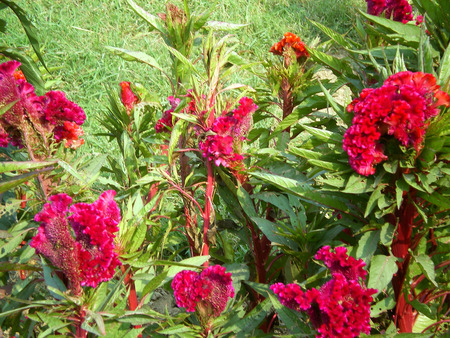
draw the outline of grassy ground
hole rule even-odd
[[[76,102],[85,110],[88,117],[85,129],[87,143],[94,149],[104,148],[106,140],[97,138],[92,135],[100,131],[94,117],[99,115],[106,105],[106,85],[118,86],[119,82],[124,80],[143,83],[147,88],[160,94],[162,100],[169,93],[168,88],[158,72],[136,63],[128,63],[108,52],[103,46],[111,46],[143,51],[155,57],[161,65],[167,64],[167,51],[163,51],[156,33],[149,32],[144,21],[130,9],[125,0],[18,0],[17,3],[25,9],[38,29],[45,59],[49,67],[62,67],[52,74],[57,89],[65,91],[70,99]],[[347,32],[353,23],[356,9],[365,7],[364,0],[222,0],[217,3],[211,19],[236,23],[248,23],[248,26],[235,33],[242,43],[242,49],[256,58],[264,57],[272,44],[280,39],[287,30],[298,35],[306,42],[312,41],[319,33],[307,20],[316,20],[342,33]],[[16,46],[28,45],[25,35],[14,15],[8,10],[2,10],[0,17],[8,22],[8,30],[5,40],[6,44]],[[165,2],[161,0],[134,0],[141,6],[151,13],[163,12]],[[196,11],[202,12],[207,10],[213,1],[207,0],[190,0],[189,5]]]

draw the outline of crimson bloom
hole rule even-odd
[[[24,137],[31,141],[33,129],[45,137],[53,133],[56,141],[59,142],[66,141],[66,147],[70,147],[74,148],[84,143],[77,138],[83,134],[80,126],[84,123],[86,116],[84,111],[75,103],[67,99],[64,93],[59,91],[51,91],[42,96],[37,96],[32,85],[27,82],[21,71],[17,70],[21,64],[18,61],[12,60],[0,64],[0,108],[16,102],[7,112],[0,117],[0,147],[6,147],[10,141],[13,146],[22,146]],[[70,121],[70,125],[65,123]]]
[[[250,127],[252,119],[252,113],[256,111],[258,107],[254,104],[252,98],[244,97],[239,100],[239,106],[230,113],[226,111],[220,116],[216,118],[210,131],[214,134],[207,136],[205,140],[199,143],[199,147],[203,154],[209,161],[213,161],[218,166],[222,165],[226,167],[234,167],[236,163],[243,159],[239,148],[240,142],[244,140],[247,133]]]
[[[384,12],[386,18],[394,20],[399,22],[406,23],[413,20],[412,10],[411,6],[407,0],[366,0],[367,4],[367,13],[373,15],[378,16]]]
[[[139,102],[139,98],[134,93],[131,89],[131,83],[126,81],[124,81],[120,83],[121,89],[121,99],[122,103],[125,107],[128,115],[129,115],[134,106]]]
[[[419,72],[404,71],[390,76],[384,83],[382,87],[375,89],[367,88],[362,91],[359,98],[354,99],[352,103],[347,107],[348,112],[354,113],[352,124],[344,136],[343,147],[349,155],[349,163],[359,174],[367,176],[375,173],[375,165],[389,158],[384,153],[384,145],[382,141],[382,136],[391,135],[403,145],[408,147],[413,146],[418,153],[422,149],[425,132],[428,127],[430,118],[438,115],[440,111],[438,106],[450,106],[450,95],[440,90],[433,75]]]
[[[303,57],[308,58],[310,55],[306,49],[306,45],[302,42],[300,38],[293,33],[287,32],[282,39],[271,47],[270,52],[276,55],[282,55],[290,46],[294,50],[297,60],[301,59]]]
[[[336,248],[332,253],[329,246],[325,246],[316,254],[315,258],[324,261],[326,266],[331,270],[332,279],[326,283],[318,290],[314,288],[305,292],[296,284],[288,284],[276,283],[270,287],[278,297],[282,304],[297,311],[306,311],[318,333],[317,337],[356,337],[363,333],[369,334],[370,330],[370,304],[373,300],[371,296],[378,291],[373,289],[366,289],[359,280],[365,280],[366,271],[362,269],[366,264],[361,260],[357,260],[347,255],[347,249],[343,247]]]
[[[81,286],[89,286],[96,287],[100,282],[109,280],[113,277],[116,267],[121,264],[115,251],[114,239],[118,230],[118,224],[121,220],[119,208],[114,200],[115,191],[110,190],[101,194],[98,200],[91,204],[83,203],[78,203],[71,206],[72,198],[65,194],[54,195],[49,198],[50,203],[45,204],[42,211],[35,215],[35,221],[41,223],[36,236],[31,240],[30,244],[36,251],[49,259],[53,265],[62,270],[69,282],[69,287],[75,295],[81,294]]]
[[[203,319],[208,321],[212,317],[218,317],[224,310],[229,298],[234,298],[234,289],[232,283],[231,273],[226,273],[225,268],[219,265],[214,265],[205,269],[200,273],[193,271],[185,270],[178,273],[174,278],[172,282],[172,287],[174,291],[174,295],[178,306],[186,308],[187,312],[194,312],[197,310],[199,314]]]

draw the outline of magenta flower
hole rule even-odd
[[[72,201],[71,197],[65,194],[54,195],[49,198],[50,203],[45,204],[42,210],[35,217],[35,221],[41,223],[37,234],[30,243],[35,250],[49,259],[53,265],[62,270],[69,282],[69,287],[75,295],[81,294],[81,286],[89,286],[96,287],[100,282],[109,280],[113,277],[116,267],[121,264],[115,251],[114,241],[120,220],[120,211],[114,199],[115,192],[111,190],[101,194],[98,200],[91,204],[79,203],[69,206]],[[75,235],[74,239],[71,229]]]
[[[74,139],[75,135],[82,136],[81,126],[84,122],[86,118],[84,111],[77,105],[66,98],[63,92],[55,91],[51,91],[40,97],[36,96],[34,88],[17,69],[21,63],[13,60],[0,64],[0,108],[15,101],[17,101],[11,109],[0,117],[0,146],[6,147],[10,141],[14,146],[22,146],[24,136],[32,140],[33,129],[46,137],[53,132],[56,142],[64,140],[68,141],[67,146],[75,147],[82,144],[82,140]],[[68,130],[65,125],[65,122],[75,123],[78,130],[77,134],[71,133],[72,140],[66,138]],[[71,126],[72,131],[75,126]]]
[[[356,337],[363,333],[369,334],[370,330],[370,304],[373,300],[371,296],[378,291],[371,289],[367,289],[359,283],[359,278],[364,279],[366,272],[361,269],[365,264],[361,259],[357,260],[347,255],[345,248],[341,247],[336,248],[335,252],[330,252],[330,247],[322,247],[316,255],[316,259],[323,260],[332,273],[332,279],[326,283],[318,290],[314,288],[303,293],[299,285],[276,283],[270,287],[278,297],[281,304],[297,311],[306,311],[313,325],[319,333],[316,337]]]
[[[252,113],[256,111],[258,107],[253,102],[252,98],[243,97],[239,102],[239,106],[230,113],[226,111],[220,116],[216,118],[210,131],[214,133],[213,135],[208,135],[205,140],[199,143],[199,147],[203,154],[209,161],[213,161],[218,166],[222,165],[226,167],[234,167],[236,163],[244,159],[240,153],[240,144],[244,139],[249,130],[252,119]]]
[[[167,98],[171,106],[171,108],[163,112],[162,118],[158,120],[155,126],[156,133],[167,132],[173,127],[173,119],[172,114],[180,103],[180,99],[179,98],[175,98],[172,96],[170,96]]]
[[[367,4],[367,13],[373,15],[378,16],[384,12],[386,18],[394,20],[399,22],[406,23],[413,20],[412,12],[412,8],[407,0],[366,0]]]
[[[395,74],[389,77],[379,89],[365,88],[358,97],[347,108],[348,112],[354,112],[353,123],[344,135],[343,149],[349,154],[349,163],[359,174],[367,176],[375,173],[375,165],[389,158],[384,153],[384,145],[381,141],[383,135],[391,135],[404,146],[413,146],[418,152],[422,149],[425,132],[429,124],[429,119],[438,115],[440,111],[438,107],[443,105],[450,106],[450,95],[440,90],[433,75],[419,72],[414,73],[408,71]]]
[[[194,271],[185,270],[178,273],[174,278],[172,282],[172,287],[174,291],[174,295],[178,306],[186,308],[187,312],[193,312],[197,311],[203,319],[208,320],[212,317],[218,317],[224,310],[229,298],[234,297],[234,289],[232,285],[231,273],[226,273],[225,268],[219,265],[215,265],[207,268],[199,274]]]

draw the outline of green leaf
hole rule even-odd
[[[421,254],[417,256],[414,256],[415,261],[417,262],[421,270],[429,281],[430,281],[437,287],[439,286],[438,285],[435,280],[435,268],[434,263],[429,256],[424,254]]]
[[[319,80],[319,84],[324,94],[327,101],[336,113],[342,120],[347,126],[351,125],[353,117],[352,115],[347,113],[342,106],[338,104],[329,92],[323,85]]]
[[[425,192],[426,192],[416,181],[416,176],[413,174],[407,174],[403,173],[402,175],[406,183],[412,187],[420,191]]]
[[[182,63],[189,69],[199,76],[199,77],[203,79],[203,77],[196,68],[195,65],[182,54],[177,50],[174,48],[164,44],[163,47],[164,45],[171,54],[172,54]]]
[[[440,65],[438,71],[438,82],[444,91],[450,89],[450,42],[441,58]]]
[[[180,119],[184,120],[193,124],[198,124],[198,118],[191,114],[179,113],[172,112],[172,116],[174,116]]]
[[[313,159],[309,159],[308,161],[311,165],[316,167],[323,168],[330,171],[343,171],[349,169],[349,166],[347,165],[335,162],[330,162],[319,160]]]
[[[368,263],[375,252],[377,248],[378,243],[380,239],[380,230],[375,230],[377,231],[369,231],[365,233],[364,234],[361,238],[358,243],[358,248],[356,253],[356,257],[362,259],[367,263]]]
[[[380,27],[384,28],[386,33],[391,35],[393,37],[402,39],[402,44],[412,46],[418,46],[420,39],[420,29],[418,26],[406,24],[388,19],[368,14],[362,11],[358,11],[363,17],[367,18],[370,22],[375,24]]]
[[[334,41],[341,46],[345,48],[353,48],[352,44],[347,41],[343,36],[331,29],[319,23],[312,20],[308,19],[312,24],[318,28],[329,37]]]
[[[387,246],[391,245],[394,235],[395,229],[394,225],[390,224],[391,223],[388,223],[384,224],[381,230],[380,237],[381,244]]]
[[[44,67],[46,67],[45,63],[40,52],[40,47],[39,42],[37,38],[37,33],[35,28],[31,22],[28,18],[24,10],[13,1],[7,0],[0,0],[0,2],[4,4],[10,8],[16,15],[19,19],[21,24],[24,29],[29,41],[34,51]]]
[[[349,64],[345,60],[334,57],[335,56],[328,55],[320,51],[307,47],[307,50],[314,61],[324,64],[330,68],[330,69],[339,74],[350,75],[353,73],[351,68]]]
[[[21,175],[15,176],[7,180],[3,180],[0,184],[0,194],[5,192],[21,184],[42,173],[41,171],[35,171],[33,172]]]
[[[386,298],[385,298],[375,304],[371,306],[370,312],[370,316],[371,318],[375,318],[379,316],[383,313],[394,308],[396,304],[395,299],[391,296]]]
[[[245,334],[251,332],[259,326],[263,319],[267,316],[268,312],[272,306],[270,299],[266,299],[260,303],[249,313],[245,317],[238,321],[225,326],[225,331],[231,331],[235,333]]]
[[[143,52],[137,51],[132,51],[121,48],[113,47],[109,46],[105,46],[105,48],[127,61],[133,61],[143,63],[148,65],[161,71],[162,72],[164,72],[155,59],[149,55]]]
[[[27,161],[17,162],[11,161],[9,162],[0,162],[0,173],[15,171],[21,170],[36,169],[37,169],[50,166],[53,166],[58,162],[54,161],[45,161],[41,162]]]
[[[374,208],[377,204],[379,198],[380,199],[382,196],[382,189],[385,188],[380,186],[375,190],[373,191],[367,203],[365,212],[364,217],[367,218],[370,214]]]
[[[17,249],[19,245],[23,240],[27,233],[27,232],[32,229],[28,229],[24,231],[23,231],[11,238],[8,238],[4,244],[0,246],[0,258],[2,258],[10,254]]]
[[[329,131],[324,129],[320,129],[312,127],[302,124],[300,124],[305,130],[314,136],[323,141],[330,143],[342,144],[343,140],[343,136],[340,134]]]
[[[160,264],[163,265],[169,265],[170,267],[167,274],[168,277],[172,278],[179,272],[183,270],[190,270],[195,269],[201,266],[207,261],[211,258],[208,254],[204,256],[197,256],[185,259],[179,262],[171,262],[169,261],[164,264]],[[165,261],[155,261],[153,265],[157,265],[164,262]]]
[[[187,125],[186,121],[182,120],[178,120],[174,126],[171,135],[168,150],[168,159],[170,166],[173,162],[173,154],[174,150],[177,146],[180,138],[183,134],[187,126]]]
[[[16,101],[13,101],[0,108],[0,117],[11,109],[19,100],[14,100]]]
[[[151,29],[149,30],[155,29],[162,33],[166,32],[165,31],[163,20],[158,17],[149,13],[139,6],[133,1],[131,0],[127,0],[127,1],[135,12],[139,15],[151,25]]]
[[[393,276],[397,272],[398,268],[396,262],[397,258],[393,256],[377,255],[372,258],[370,266],[368,288],[372,288],[377,289],[379,293],[384,290],[391,281]]]
[[[276,312],[280,318],[289,330],[289,333],[293,334],[302,335],[306,335],[311,333],[311,329],[303,322],[298,318],[300,317],[298,312],[287,307],[281,304],[277,298],[272,293],[268,293],[269,298]]]
[[[244,211],[246,215],[252,218],[258,216],[258,215],[253,204],[253,200],[250,197],[250,196],[244,188],[240,185],[239,184],[239,188],[236,190],[236,194],[238,198],[240,204]]]
[[[311,202],[315,202],[321,205],[329,207],[346,213],[353,214],[353,211],[338,197],[329,192],[324,193],[314,190],[308,185],[292,179],[281,176],[259,172],[254,172],[250,175],[265,182],[273,185],[283,190],[302,198],[304,200]]]
[[[418,311],[426,316],[431,319],[436,319],[436,316],[428,305],[425,304],[418,301],[419,300],[413,299],[415,300],[411,301],[411,305]]]
[[[44,278],[47,286],[49,286],[54,288],[63,293],[63,292],[68,291],[66,287],[59,277],[55,274],[52,268],[46,263],[45,259],[41,257],[41,261],[43,268]],[[60,295],[50,290],[50,292],[52,296],[60,300],[64,298]]]
[[[279,244],[284,245],[293,250],[298,250],[297,244],[292,240],[280,234],[277,225],[274,223],[265,219],[258,217],[251,217],[252,221],[255,222],[258,227],[269,240],[274,244]]]
[[[161,273],[157,274],[151,281],[146,284],[142,291],[142,295],[141,298],[145,297],[148,294],[153,291],[157,288],[163,283],[166,278],[168,274],[168,270],[166,270]]]

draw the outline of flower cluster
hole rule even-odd
[[[174,98],[172,95],[167,98],[171,106],[171,108],[163,112],[162,118],[158,120],[155,126],[156,133],[167,132],[173,127],[173,119],[172,114],[180,103],[180,99],[178,98]]]
[[[41,223],[38,232],[29,244],[37,251],[49,259],[53,265],[62,270],[69,282],[69,287],[75,295],[81,294],[81,286],[89,286],[96,287],[100,282],[109,280],[113,277],[116,267],[121,264],[115,251],[114,241],[115,233],[119,230],[118,225],[120,221],[120,211],[114,199],[115,192],[110,190],[101,194],[98,200],[91,204],[83,203],[78,203],[71,206],[72,198],[65,194],[54,195],[49,198],[50,203],[45,204],[42,211],[35,215],[35,221]],[[72,235],[72,230],[76,237]]]
[[[356,260],[352,257],[348,257],[346,248],[342,247],[336,248],[335,252],[331,252],[329,246],[324,246],[314,257],[319,260],[323,260],[332,273],[332,279],[326,283],[318,290],[314,288],[303,293],[299,285],[276,283],[270,287],[278,297],[282,304],[297,311],[307,311],[313,325],[319,333],[316,337],[356,337],[363,333],[369,334],[370,330],[370,305],[373,296],[377,291],[373,289],[367,289],[360,284],[359,279],[365,279],[366,272],[362,269],[366,264],[361,260]]]
[[[282,39],[271,47],[270,52],[276,55],[282,55],[290,46],[294,50],[297,60],[303,57],[307,58],[310,55],[306,49],[306,45],[302,42],[300,38],[293,33],[287,32]]]
[[[245,139],[245,135],[248,133],[252,119],[252,113],[256,111],[258,107],[251,98],[243,97],[239,102],[240,105],[230,113],[225,111],[221,116],[217,117],[213,124],[212,128],[208,131],[214,134],[208,135],[205,140],[199,143],[199,147],[205,157],[210,161],[214,161],[217,166],[222,165],[226,167],[232,167],[234,163],[242,160],[243,158],[239,151],[238,147],[241,141]]]
[[[384,83],[382,87],[375,89],[367,88],[362,91],[359,98],[355,99],[346,109],[354,114],[352,125],[346,132],[344,136],[343,148],[348,152],[350,165],[360,174],[368,176],[375,173],[375,165],[388,158],[384,153],[384,147],[380,140],[383,135],[392,135],[404,146],[413,146],[417,152],[421,150],[425,132],[429,124],[429,119],[439,114],[438,107],[442,105],[450,106],[450,95],[440,90],[433,75],[419,72],[414,73],[406,71],[391,75]]]
[[[409,4],[407,0],[366,0],[367,4],[367,12],[372,15],[378,16],[384,12],[386,18],[391,18],[395,21],[406,23],[413,20],[412,9],[411,5]]]
[[[59,91],[51,91],[39,97],[35,94],[33,86],[27,82],[22,72],[17,70],[21,63],[13,60],[0,64],[0,108],[16,102],[0,119],[0,146],[5,147],[10,143],[15,146],[22,146],[24,137],[30,139],[34,129],[45,138],[53,132],[56,142],[61,142],[65,139],[65,146],[75,148],[83,144],[83,140],[78,138],[83,134],[80,126],[83,124],[86,118],[84,111],[77,105],[66,98],[64,93]]]
[[[174,278],[172,282],[172,286],[178,307],[185,307],[188,312],[194,312],[197,310],[202,318],[208,319],[212,316],[217,318],[224,310],[229,298],[234,298],[234,289],[232,285],[231,273],[226,273],[225,268],[219,265],[210,266],[201,272],[200,274],[194,271],[185,270],[178,273]]]
[[[139,104],[139,98],[134,93],[131,89],[131,83],[126,81],[124,81],[120,83],[121,89],[121,99],[122,103],[125,107],[128,115],[129,115],[131,111],[138,102]]]

